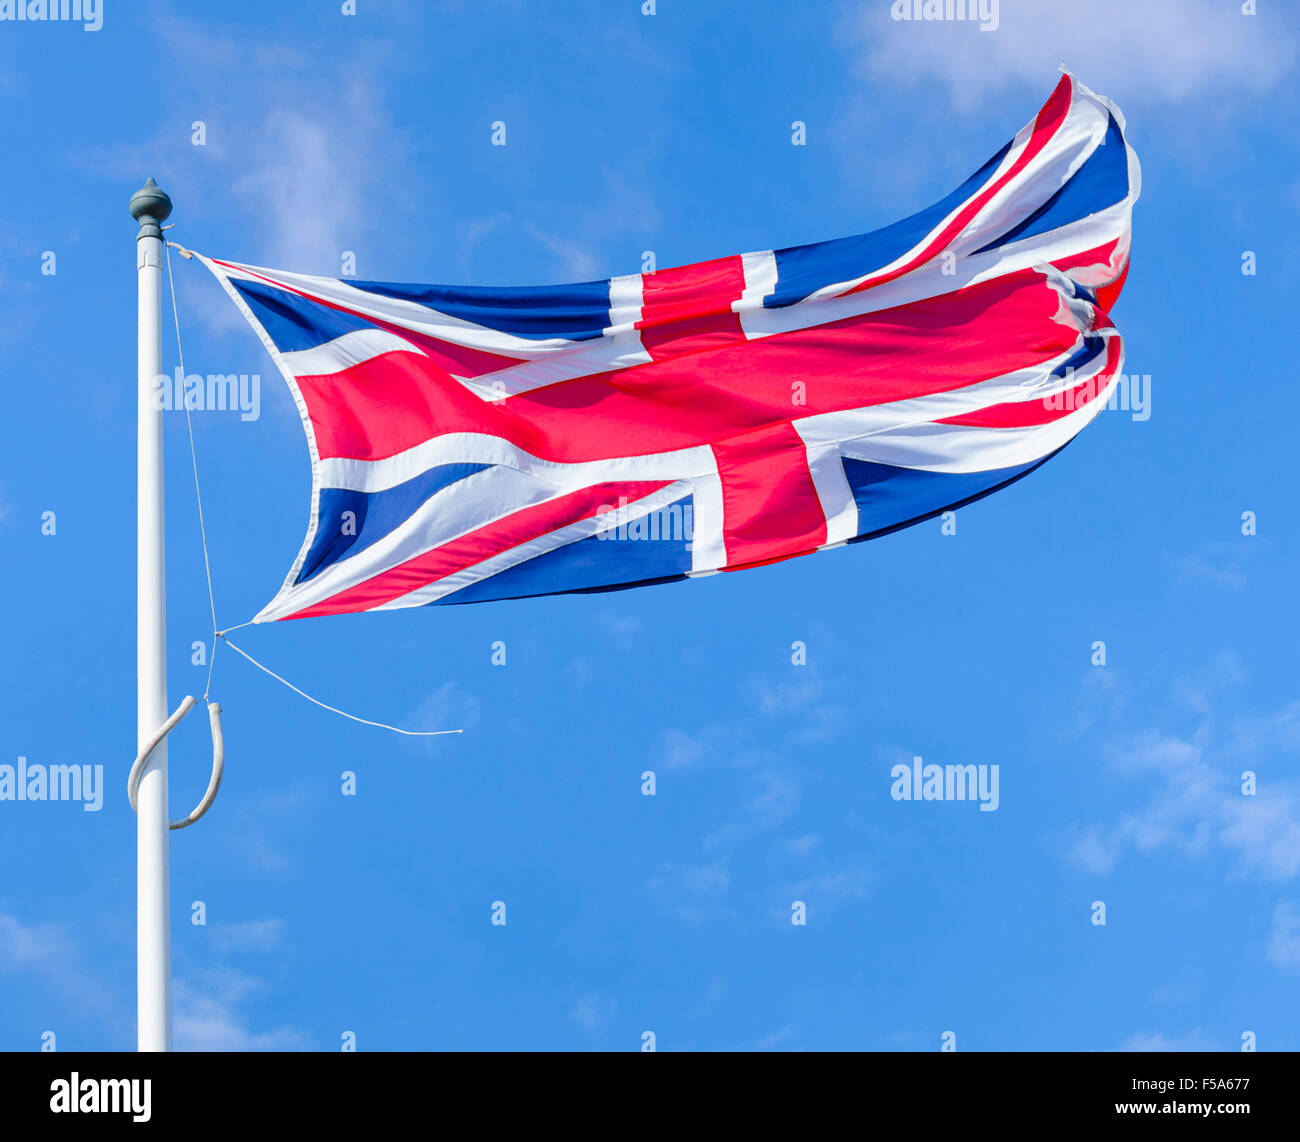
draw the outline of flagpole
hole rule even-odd
[[[163,239],[161,225],[171,213],[171,200],[151,179],[130,200],[130,212],[137,221],[138,323],[137,426],[137,748],[141,750],[168,717],[165,656],[165,569],[162,411],[154,400],[155,378],[162,374],[161,348]],[[171,995],[169,907],[169,830],[167,744],[165,738],[156,747],[139,783],[137,806],[137,991],[138,1045],[140,1052],[171,1050]]]

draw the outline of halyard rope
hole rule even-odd
[[[359,723],[389,730],[396,733],[408,736],[437,736],[463,733],[461,729],[437,731],[416,731],[408,730],[384,723],[361,718],[329,705],[310,695],[264,665],[229,640],[225,632],[219,632],[218,637],[223,639],[230,648],[242,656],[255,666],[311,702],[322,708]]]
[[[218,629],[209,554],[189,401],[185,399],[184,385],[182,381],[182,399],[185,409],[194,478],[213,631],[212,652],[210,658],[207,684],[204,695],[205,701],[210,691],[217,642],[221,640],[259,669],[319,707],[358,723],[388,730],[406,736],[437,736],[463,733],[460,729],[436,731],[414,731],[356,716],[313,697],[261,663],[228,639],[228,633],[252,624],[248,622],[224,629]],[[180,245],[166,240],[168,277],[177,343],[178,360],[183,378],[185,373],[178,312],[170,254],[173,246],[183,258],[192,259],[193,252]],[[156,740],[149,745],[150,751],[180,718],[174,716],[160,732]],[[214,735],[220,735],[219,718],[213,721]]]
[[[209,658],[209,668],[203,697],[206,702],[209,696],[217,646],[217,624],[210,563],[190,406],[184,391],[186,373],[184,364],[178,313],[170,255],[172,243],[166,240],[165,244],[169,285],[177,344],[178,360],[182,378],[180,387],[186,418],[203,552],[213,636]],[[188,258],[189,252],[183,251]]]

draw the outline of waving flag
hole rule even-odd
[[[312,493],[308,535],[283,587],[256,621],[626,587],[749,567],[880,535],[980,497],[1021,478],[1062,448],[1104,407],[1122,365],[1122,344],[1106,313],[1123,285],[1140,174],[1119,110],[1066,74],[1036,118],[949,197],[902,222],[868,234],[594,282],[533,288],[477,288],[337,280],[203,258],[259,334],[293,392],[311,449]]]

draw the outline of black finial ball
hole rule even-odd
[[[154,179],[150,177],[145,185],[131,197],[129,208],[132,215],[138,222],[147,216],[160,223],[168,218],[172,210],[172,203],[167,194],[158,187]]]

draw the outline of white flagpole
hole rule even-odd
[[[137,242],[138,297],[137,638],[137,748],[141,750],[168,717],[165,654],[165,570],[162,412],[154,400],[155,378],[162,374],[161,347],[163,234],[160,226],[171,213],[172,203],[152,179],[130,199],[130,213],[139,223]],[[137,808],[137,978],[138,1046],[140,1051],[171,1050],[171,993],[169,909],[169,827],[167,745],[165,738],[156,748],[139,782]]]

